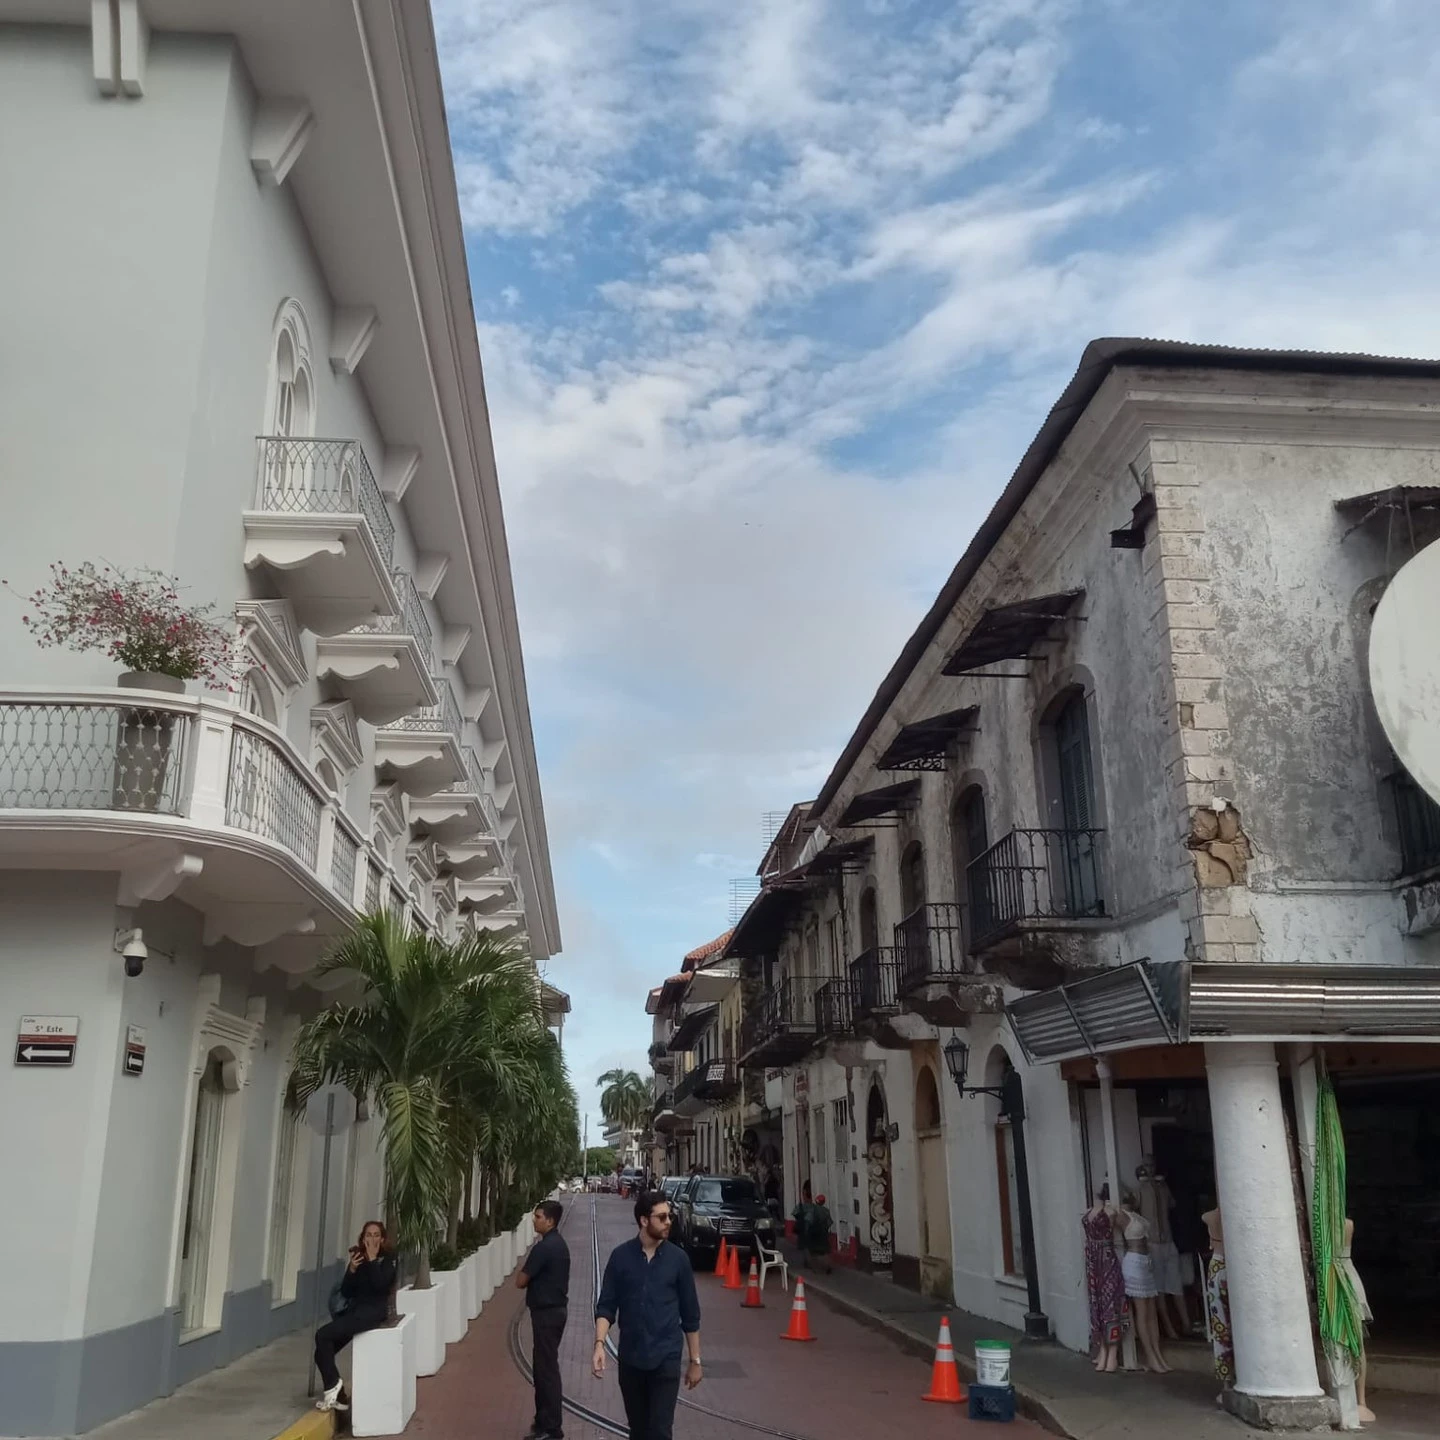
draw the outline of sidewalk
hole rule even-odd
[[[1097,1375],[1088,1358],[1053,1343],[1026,1342],[1022,1334],[847,1266],[836,1266],[830,1275],[801,1269],[799,1251],[785,1246],[793,1270],[806,1278],[807,1290],[858,1319],[885,1329],[919,1354],[932,1355],[941,1317],[948,1313],[955,1350],[963,1373],[973,1379],[974,1342],[983,1338],[1008,1340],[1012,1348],[1012,1379],[1023,1411],[1068,1440],[1152,1440],[1163,1433],[1167,1440],[1242,1440],[1258,1433],[1214,1405],[1216,1386],[1209,1376],[1178,1370],[1162,1376],[1141,1372]],[[1381,1422],[1362,1431],[1370,1440],[1433,1440],[1440,1432],[1433,1397],[1379,1391],[1369,1399]]]

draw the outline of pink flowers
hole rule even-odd
[[[235,631],[214,619],[216,606],[186,607],[181,603],[176,579],[159,571],[142,569],[130,572],[86,562],[72,571],[57,563],[51,565],[51,580],[28,598],[35,612],[21,617],[41,648],[64,645],[79,651],[101,650],[130,670],[164,674],[183,679],[201,679],[208,688],[235,691],[242,666],[241,645]]]

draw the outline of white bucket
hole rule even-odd
[[[1006,1342],[987,1340],[978,1340],[975,1346],[976,1370],[977,1383],[983,1386],[1005,1387],[1010,1385],[1010,1345]]]

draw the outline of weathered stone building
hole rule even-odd
[[[1175,1192],[1175,1240],[1188,1255],[1205,1248],[1199,1214],[1217,1203],[1224,1216],[1237,1371],[1231,1406],[1251,1418],[1325,1412],[1306,1299],[1307,1223],[1294,1198],[1309,1187],[1317,1079],[1329,1071],[1350,1142],[1355,1261],[1392,1316],[1411,1312],[1440,1280],[1440,1178],[1432,1164],[1440,1055],[1440,813],[1390,753],[1369,698],[1366,652],[1370,615],[1396,567],[1440,532],[1440,364],[1111,340],[1094,342],[994,508],[889,673],[788,847],[771,847],[762,888],[728,945],[761,995],[746,1014],[741,1060],[754,1069],[783,1070],[787,1206],[805,1178],[829,1192],[841,1239],[866,1263],[978,1313],[1085,1349],[1090,1334],[1079,1216],[1108,1177],[1113,1195],[1134,1186],[1141,1156],[1152,1156]]]

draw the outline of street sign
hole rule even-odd
[[[145,1031],[142,1027],[128,1025],[122,1069],[124,1074],[137,1076],[143,1073],[146,1049]]]
[[[14,1063],[18,1066],[69,1066],[73,1064],[77,1045],[79,1018],[74,1016],[21,1016],[19,1024]]]

